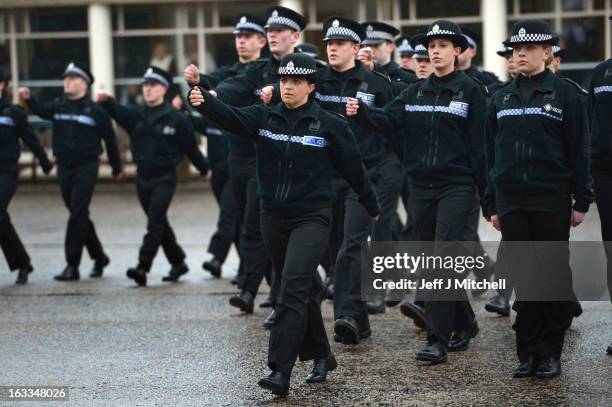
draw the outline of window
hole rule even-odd
[[[566,56],[563,62],[595,62],[605,60],[605,43],[604,39],[605,25],[605,18],[601,17],[595,17],[593,18],[584,18],[562,19],[562,31],[563,45],[566,50]]]
[[[555,0],[520,0],[520,4],[519,8],[521,13],[529,13],[552,12],[555,10]]]
[[[176,37],[172,36],[138,36],[136,37],[116,37],[113,42],[114,54],[115,77],[120,78],[141,77],[148,66],[151,65],[157,66],[167,71],[174,76],[177,72],[176,49],[175,45]]]
[[[70,31],[87,31],[87,11],[85,7],[55,7],[51,8],[35,8],[29,9],[29,19],[31,32],[47,32]]]
[[[177,6],[175,5],[150,5],[142,6],[138,5],[136,6],[124,6],[123,10],[124,16],[124,25],[126,30],[133,29],[154,29],[173,28],[176,26],[175,13]]]
[[[417,14],[418,18],[444,18],[460,16],[478,16],[480,13],[480,0],[474,0],[452,1],[444,0],[417,0]]]
[[[18,40],[17,45],[19,68],[19,76],[20,80],[59,80],[69,61],[77,61],[89,65],[89,43],[87,38],[67,39],[46,38],[44,39],[38,39]]]

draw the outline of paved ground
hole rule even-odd
[[[17,287],[4,262],[0,259],[0,385],[61,385],[70,387],[70,402],[50,405],[114,406],[156,405],[231,406],[276,405],[300,406],[339,405],[389,406],[402,405],[566,405],[612,406],[612,359],[603,352],[612,339],[612,307],[607,303],[584,303],[585,312],[568,331],[561,378],[549,381],[510,379],[510,374],[516,363],[511,319],[492,316],[483,311],[484,299],[473,302],[482,331],[467,352],[451,355],[448,365],[432,367],[416,366],[413,353],[423,344],[424,332],[415,328],[395,308],[372,318],[373,337],[354,348],[333,344],[340,366],[323,385],[307,385],[302,382],[310,366],[298,362],[288,400],[276,399],[256,386],[257,379],[268,372],[265,365],[268,333],[259,326],[268,311],[258,308],[253,316],[242,316],[227,304],[227,297],[235,291],[229,283],[238,260],[232,254],[222,280],[213,280],[199,268],[206,256],[205,245],[213,229],[217,212],[211,193],[202,185],[181,186],[172,208],[171,221],[188,254],[191,271],[179,285],[160,282],[169,265],[161,256],[155,264],[147,289],[134,288],[123,272],[133,265],[145,222],[131,186],[101,186],[93,201],[92,216],[113,263],[104,278],[95,282],[87,278],[76,284],[61,284],[51,279],[64,266],[62,245],[66,215],[55,186],[22,187],[10,208],[15,223],[31,253],[36,270],[27,286]],[[580,239],[598,239],[597,214],[593,212],[582,230],[575,230],[573,237]],[[323,304],[329,334],[333,323],[331,304]],[[481,236],[485,241],[499,238],[483,223]],[[87,276],[91,261],[85,260],[82,272]]]

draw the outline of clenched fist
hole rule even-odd
[[[200,75],[199,70],[194,64],[190,64],[185,68],[184,73],[184,78],[187,83],[192,87],[198,85],[200,81],[199,76]]]
[[[260,99],[265,105],[269,104],[272,98],[274,90],[274,86],[268,85],[261,89]]]
[[[349,98],[347,102],[346,108],[346,112],[347,116],[356,116],[358,112],[359,107],[359,103],[357,99],[355,98]]]
[[[189,99],[190,103],[192,106],[197,107],[206,102],[203,95],[199,87],[194,87],[189,94]]]

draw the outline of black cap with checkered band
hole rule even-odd
[[[268,8],[266,12],[267,20],[264,29],[279,28],[288,28],[300,33],[306,27],[306,20],[302,15],[288,8],[279,6]]]
[[[552,46],[552,49],[554,57],[558,57],[563,58],[565,57],[565,49],[564,49],[557,45],[553,45],[555,46]]]
[[[513,50],[512,48],[505,45],[504,45],[496,52],[499,56],[504,57],[504,58],[513,54]],[[509,41],[509,38],[505,40],[505,41]]]
[[[424,34],[417,34],[411,37],[410,42],[414,50],[413,58],[419,60],[428,60],[429,56],[427,48],[422,44],[422,39],[424,36]]]
[[[248,33],[253,33],[253,32],[261,34],[265,36],[266,32],[263,26],[264,26],[263,22],[258,18],[252,14],[247,13],[243,13],[238,16],[235,21],[235,29],[233,34]]]
[[[362,24],[366,31],[366,39],[362,41],[362,45],[374,45],[379,44],[385,42],[393,42],[394,38],[401,32],[398,29],[388,24],[383,22],[373,21],[367,21]]]
[[[523,20],[515,23],[512,28],[512,34],[508,40],[504,41],[504,45],[512,47],[521,44],[535,44],[558,45],[559,41],[559,37],[553,35],[550,30],[549,25],[545,20]]]
[[[462,52],[468,48],[468,42],[461,29],[456,23],[448,20],[437,20],[431,24],[426,34],[421,39],[422,44],[427,48],[430,40],[437,38],[446,38],[453,42],[455,47],[460,47]]]
[[[317,70],[316,61],[310,56],[304,53],[297,52],[289,54],[282,58],[277,73],[280,76],[287,76],[305,78],[312,78]]]
[[[410,37],[408,36],[403,36],[399,38],[398,38],[395,43],[398,51],[401,56],[406,56],[410,57],[414,54],[414,50],[413,47],[410,42]]]
[[[61,77],[63,78],[67,76],[77,76],[83,78],[90,86],[94,82],[94,78],[87,66],[84,65],[77,62],[70,62],[67,66],[64,72]]]
[[[168,72],[159,68],[154,66],[148,67],[143,76],[142,84],[150,83],[157,83],[169,88],[172,83],[172,78]]]
[[[366,32],[363,26],[355,20],[340,16],[330,16],[324,21],[323,30],[325,34],[323,41],[339,40],[344,41],[351,41],[359,44],[366,39]]]

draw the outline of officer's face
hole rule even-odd
[[[307,102],[309,94],[314,91],[315,85],[310,83],[305,79],[296,77],[283,76],[280,80],[281,100],[290,108],[298,107]]]
[[[545,47],[540,44],[521,44],[513,47],[513,55],[518,71],[522,74],[529,75],[540,72],[544,69],[546,60],[550,57],[551,51],[550,47]]]
[[[401,56],[400,59],[400,66],[402,69],[406,69],[415,71],[416,69],[416,64],[413,58],[408,56]]]
[[[433,71],[433,68],[430,61],[426,59],[421,58],[416,60],[417,67],[416,72],[416,74],[419,79],[423,79],[429,77]]]
[[[506,56],[506,64],[507,70],[510,75],[512,78],[516,77],[519,73],[516,65],[514,61],[514,57],[513,54],[510,54]]]
[[[468,47],[465,51],[459,54],[458,59],[458,66],[461,67],[465,66],[470,63],[470,62],[476,55],[476,50],[472,48]]]
[[[375,44],[370,46],[373,54],[373,58],[376,63],[382,64],[386,64],[390,61],[391,55],[394,49],[394,44],[386,42],[381,42],[383,43]]]
[[[561,70],[561,58],[559,57],[555,57],[551,60],[553,61],[548,65],[548,69],[552,70],[550,71],[556,74]]]
[[[146,83],[142,85],[142,92],[145,103],[149,106],[155,106],[160,104],[163,102],[167,89],[166,87],[161,84],[157,83]]]
[[[335,68],[341,68],[347,66],[353,61],[354,61],[359,51],[359,45],[353,42],[345,40],[332,40],[327,42],[326,47],[329,65]]]
[[[428,52],[433,69],[444,69],[454,64],[455,60],[461,52],[461,47],[455,47],[452,41],[444,38],[434,38],[428,42]]]
[[[243,58],[247,58],[252,55],[257,53],[264,47],[266,43],[266,39],[260,34],[252,32],[243,32],[245,33],[240,33],[235,36],[235,46],[238,56]]]
[[[300,33],[288,28],[269,28],[267,31],[267,38],[269,46],[270,52],[275,55],[284,55],[288,53],[295,45],[298,39],[299,39]]]
[[[87,91],[88,85],[86,81],[82,77],[73,75],[69,75],[64,78],[64,94],[70,99],[83,97]]]

